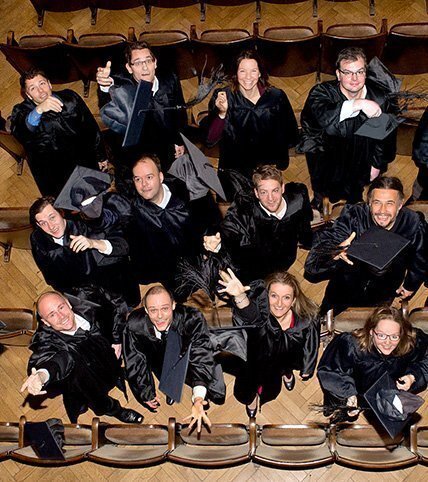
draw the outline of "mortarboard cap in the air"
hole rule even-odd
[[[190,194],[190,200],[197,199],[206,195],[208,189],[215,191],[222,199],[227,200],[216,170],[202,151],[196,146],[185,136],[181,134],[185,146],[187,150],[188,155],[181,156],[175,160],[168,172],[178,178],[185,182]]]
[[[400,122],[393,114],[382,113],[379,117],[375,117],[367,119],[360,127],[355,133],[355,135],[372,138],[378,140],[383,140],[397,128]]]
[[[365,399],[374,413],[376,417],[391,437],[394,438],[400,433],[411,419],[413,415],[424,402],[423,398],[412,393],[398,389],[394,381],[386,371],[367,391],[364,395]]]
[[[102,211],[103,202],[102,195],[110,188],[111,182],[110,174],[80,166],[76,166],[57,198],[54,204],[55,208],[67,209],[67,210],[83,212],[87,217],[94,218],[99,217]]]
[[[128,122],[124,139],[121,147],[131,147],[136,145],[139,143],[145,119],[147,109],[152,96],[152,83],[142,80],[138,84],[138,86],[135,95],[131,114]]]
[[[352,258],[356,259],[371,266],[377,270],[381,271],[388,267],[393,260],[407,247],[410,242],[409,240],[395,233],[383,228],[374,225],[351,243],[347,251],[347,255]]]

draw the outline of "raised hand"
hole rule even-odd
[[[346,262],[347,264],[352,265],[354,264],[347,256],[346,252],[349,247],[356,236],[356,232],[352,232],[351,234],[346,240],[339,244],[339,247],[343,247],[344,249],[339,254],[334,257],[334,260],[338,260],[340,259]]]
[[[44,390],[42,390],[44,384],[46,381],[44,372],[39,372],[33,367],[31,371],[31,374],[23,384],[20,390],[21,393],[27,390],[32,395],[41,395],[48,393]]]
[[[56,97],[51,95],[46,99],[44,101],[37,105],[36,110],[39,114],[42,114],[50,111],[59,113],[62,112],[63,104],[61,100]]]
[[[219,245],[221,244],[221,236],[219,232],[218,231],[215,235],[209,236],[204,236],[203,239],[203,245],[205,250],[212,252],[218,252]]]
[[[202,427],[202,421],[209,427],[211,427],[211,423],[208,417],[205,412],[204,407],[208,402],[199,397],[194,400],[192,407],[191,415],[187,416],[183,421],[191,420],[189,424],[189,432],[193,429],[196,423],[197,429],[197,433],[200,434]]]
[[[215,103],[216,108],[217,106],[219,117],[223,119],[226,117],[226,116],[228,108],[228,104],[226,92],[222,91],[221,90],[218,94]]]
[[[96,78],[98,85],[102,86],[107,87],[111,86],[113,84],[113,80],[111,76],[111,61],[107,61],[105,67],[98,67],[97,70]]]
[[[233,272],[231,268],[227,268],[227,272],[223,271],[220,271],[220,276],[221,278],[218,283],[225,287],[217,292],[221,293],[225,293],[236,298],[241,296],[251,289],[249,286],[243,286],[243,285]]]

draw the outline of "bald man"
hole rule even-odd
[[[119,402],[108,395],[109,391],[118,384],[121,368],[114,351],[109,342],[101,333],[95,321],[95,315],[92,306],[80,301],[73,307],[68,299],[58,292],[50,291],[40,296],[36,304],[39,323],[30,347],[32,351],[28,366],[29,375],[20,390],[35,396],[45,394],[51,389],[59,390],[62,394],[67,415],[72,423],[77,423],[78,416],[91,408],[97,416],[106,415],[112,416],[125,423],[141,423],[144,417],[134,410],[122,408]]]

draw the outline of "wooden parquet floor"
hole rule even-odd
[[[329,481],[426,481],[427,470],[421,466],[398,471],[373,474],[344,468],[337,465],[308,471],[281,471],[249,464],[225,470],[201,470],[186,468],[168,463],[153,468],[128,470],[103,467],[87,462],[67,468],[45,469],[22,465],[9,461],[0,462],[0,481],[70,481],[149,480],[158,481],[205,480],[240,481],[246,480]],[[251,31],[254,18],[253,4],[240,7],[208,6],[206,23],[200,23],[198,6],[173,9],[153,8],[151,25],[144,24],[144,13],[142,8],[113,12],[99,10],[97,25],[91,27],[89,10],[66,13],[46,13],[43,29],[37,28],[35,11],[28,0],[0,0],[0,41],[6,41],[7,30],[14,30],[17,38],[27,34],[55,33],[65,35],[67,28],[73,28],[76,35],[91,32],[119,32],[126,34],[128,27],[134,26],[138,35],[142,30],[180,29],[188,32],[191,24],[196,24],[198,31],[215,28],[245,28]],[[18,391],[25,376],[28,349],[14,347],[6,350],[0,357],[0,420],[18,420],[22,413],[30,420],[43,420],[53,416],[67,419],[60,398],[48,399],[37,409],[23,404],[24,399]],[[387,18],[390,26],[396,23],[428,21],[424,0],[376,0],[376,16],[369,17],[368,0],[359,0],[345,3],[319,0],[319,18],[323,19],[325,27],[335,23],[369,22],[379,26],[383,17]],[[0,307],[31,307],[35,297],[47,288],[34,263],[30,251],[13,250],[10,263],[0,262]],[[257,418],[258,423],[298,423],[321,418],[310,409],[309,404],[321,402],[321,392],[316,379],[305,383],[298,381],[294,392],[281,394],[279,398],[265,406]],[[2,151],[0,155],[0,206],[29,206],[39,194],[27,166],[21,178],[17,176],[14,159]],[[261,32],[267,27],[285,25],[307,25],[316,28],[316,20],[312,16],[311,2],[284,5],[262,3]],[[9,115],[14,104],[20,102],[18,75],[2,56],[0,62],[0,108],[4,117]],[[211,407],[210,416],[213,422],[246,422],[245,409],[232,398],[233,379],[227,375],[227,400],[223,407]],[[311,75],[284,80],[272,79],[273,84],[285,89],[295,109],[300,110],[315,79]],[[179,421],[190,412],[190,390],[186,389],[183,403],[173,407],[162,406],[157,414],[145,413],[146,422],[166,423],[168,416],[175,416]],[[409,156],[398,156],[388,172],[403,179],[407,195],[410,194],[416,170]],[[288,180],[309,181],[304,156],[295,156],[285,175]],[[414,76],[403,79],[406,87],[428,91],[426,76]],[[321,300],[325,284],[312,285],[303,279],[303,286],[307,294],[317,301]],[[306,252],[301,252],[291,270],[302,280],[302,270]],[[194,91],[196,81],[185,81],[184,86],[185,95],[188,99]],[[95,88],[93,84],[88,103],[93,112],[97,114]],[[427,294],[422,288],[410,306],[421,306]],[[420,411],[424,421],[428,422],[428,408],[426,403]],[[82,94],[82,84],[76,83],[67,86]],[[80,418],[82,423],[89,423],[93,414],[86,414]],[[138,405],[131,395],[128,406],[138,409]],[[117,391],[116,395],[125,404],[123,396]]]

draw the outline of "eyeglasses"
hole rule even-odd
[[[142,67],[143,65],[148,66],[149,66],[153,63],[153,59],[149,58],[145,60],[138,60],[134,62],[130,62],[129,64],[138,68]]]
[[[339,69],[339,71],[344,77],[348,78],[353,76],[354,75],[358,77],[361,77],[366,75],[366,71],[365,69],[361,69],[355,72],[347,70],[343,70]]]
[[[401,336],[402,335],[397,334],[389,335],[382,333],[377,333],[377,332],[373,330],[373,332],[379,340],[384,341],[389,338],[392,342],[396,342],[400,340]]]

